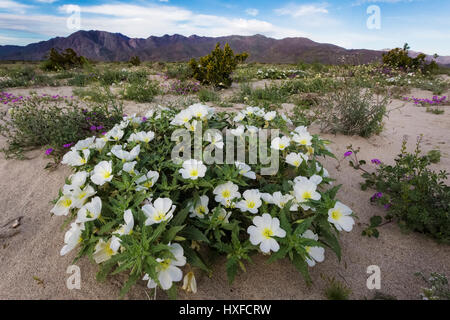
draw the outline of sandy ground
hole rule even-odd
[[[344,161],[326,160],[325,165],[338,184],[343,184],[338,196],[341,201],[349,205],[358,216],[358,223],[351,233],[341,234],[340,240],[343,250],[341,263],[329,249],[324,262],[311,269],[314,284],[308,288],[301,276],[287,259],[267,265],[267,257],[254,255],[253,264],[247,264],[247,272],[238,275],[233,285],[228,285],[223,259],[219,259],[215,264],[215,272],[211,279],[197,272],[198,293],[194,295],[179,294],[181,299],[324,299],[323,291],[327,284],[322,276],[333,276],[347,285],[352,290],[351,299],[372,298],[374,293],[366,288],[367,266],[378,265],[381,269],[381,292],[395,296],[399,299],[418,299],[423,283],[413,275],[417,271],[442,273],[450,275],[450,246],[439,244],[424,236],[416,233],[404,234],[394,222],[381,227],[379,239],[362,237],[361,232],[372,215],[383,215],[383,209],[370,205],[369,200],[374,191],[360,191],[359,184],[362,180],[359,174]],[[18,235],[0,241],[0,299],[116,299],[124,278],[119,276],[102,283],[95,281],[97,266],[86,259],[76,262],[81,269],[82,281],[80,290],[70,290],[66,288],[67,269],[75,255],[74,251],[66,257],[59,257],[65,231],[60,229],[64,218],[50,216],[51,202],[71,170],[62,166],[54,171],[43,170],[47,162],[42,149],[29,153],[31,159],[24,161],[0,159],[0,226],[13,218],[23,216]],[[390,106],[391,112],[385,122],[385,129],[380,135],[368,139],[338,135],[321,134],[334,143],[330,147],[341,160],[348,144],[361,148],[359,158],[368,160],[378,158],[385,162],[391,162],[399,151],[403,135],[409,137],[409,149],[413,150],[416,137],[420,134],[424,134],[423,150],[441,149],[442,159],[435,169],[450,169],[450,107],[446,107],[445,115],[428,114],[423,108],[395,100]],[[130,299],[149,299],[145,284],[142,280],[126,297]],[[32,89],[40,93],[71,95],[71,87]],[[143,104],[127,103],[125,108],[128,113],[145,111],[149,105]],[[430,92],[415,90],[411,94],[417,97],[432,97]],[[30,89],[13,89],[8,92],[27,95]],[[313,126],[310,131],[319,133],[318,129]],[[4,145],[4,139],[0,137],[0,146]],[[165,298],[165,294],[158,294],[158,298]]]

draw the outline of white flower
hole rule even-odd
[[[154,186],[154,185],[157,181],[159,178],[159,173],[155,171],[150,171],[145,175],[144,175],[136,180],[137,188],[136,186],[136,191],[147,190]]]
[[[81,208],[87,200],[87,199],[96,194],[96,192],[92,186],[88,185],[82,189],[78,187],[75,188],[72,192],[73,207],[77,208]]]
[[[319,165],[320,164],[316,162],[316,170],[319,174],[323,168],[323,177],[326,178],[330,177],[329,173],[323,166]]]
[[[112,161],[101,161],[101,162],[97,164],[94,168],[93,173],[91,177],[91,181],[95,184],[100,185],[100,186],[107,182],[111,181],[113,177],[112,172]]]
[[[134,218],[131,210],[129,209],[124,212],[124,220],[125,224],[122,224],[119,228],[119,229],[114,232],[112,237],[111,240],[111,248],[114,252],[119,250],[121,244],[121,240],[118,236],[131,234],[132,231],[134,226]]]
[[[185,125],[186,129],[187,129],[192,132],[196,132],[195,131],[197,127],[198,122],[197,120],[193,120],[190,122],[185,123]]]
[[[224,145],[223,139],[222,135],[218,132],[210,133],[212,132],[206,132],[205,137],[205,139],[206,141],[211,143],[215,147],[219,149],[223,149]]]
[[[175,205],[172,205],[172,200],[168,198],[158,198],[151,204],[147,204],[142,207],[142,209],[147,218],[145,222],[146,226],[160,223],[164,221],[168,221],[173,218],[173,213],[176,207]]]
[[[229,217],[231,216],[231,212],[227,212],[224,208],[219,208],[217,219],[220,221],[224,222],[228,224],[229,222]],[[211,221],[212,217],[210,214],[210,219]]]
[[[231,207],[233,199],[238,198],[240,197],[240,193],[238,191],[238,186],[229,181],[229,182],[219,185],[213,190],[213,192],[216,196],[215,197],[215,201],[218,202],[227,207]]]
[[[282,112],[281,116],[283,120],[287,123],[291,125],[293,124],[292,120],[284,114]]]
[[[190,110],[186,109],[184,110],[183,110],[174,117],[170,124],[172,125],[179,126],[185,125],[187,123],[191,120],[193,116]]]
[[[185,161],[184,160],[182,167],[179,171],[184,179],[188,179],[195,180],[199,178],[200,177],[204,177],[207,169],[203,162],[195,159],[190,159]]]
[[[305,155],[301,153],[289,153],[286,157],[286,163],[296,167],[299,167],[305,158]]]
[[[82,223],[95,220],[96,219],[100,216],[101,212],[102,204],[101,200],[98,196],[96,197],[95,197],[89,202],[82,207],[78,212],[76,222],[78,223]]]
[[[135,160],[138,156],[140,152],[140,145],[135,146],[131,151],[128,151],[122,149],[124,148],[120,145],[116,145],[111,148],[111,153],[113,154],[118,158],[125,162],[125,161],[129,162]]]
[[[273,218],[267,213],[265,213],[261,216],[257,216],[253,218],[253,225],[248,227],[247,231],[250,236],[250,242],[255,246],[259,244],[260,250],[264,253],[269,253],[270,251],[277,252],[280,248],[278,243],[273,237],[285,238],[286,232],[280,228],[280,223],[278,218]]]
[[[239,137],[243,135],[245,130],[245,127],[243,125],[239,125],[237,128],[233,129],[230,130],[230,133],[235,136]]]
[[[78,151],[74,150],[72,150],[68,152],[64,155],[62,160],[61,162],[62,164],[66,164],[72,166],[81,166],[86,164],[89,158],[90,153],[90,149],[84,149],[83,151],[82,149],[83,156],[80,155]]]
[[[304,203],[310,200],[320,200],[321,196],[316,190],[318,184],[316,184],[317,180],[316,181],[314,176],[309,179],[305,177],[297,177],[294,181],[294,194],[296,198],[298,204],[305,210],[310,209],[310,206],[305,205]]]
[[[202,120],[206,119],[211,112],[212,111],[210,107],[208,106],[197,103],[188,107],[188,109],[192,115],[192,116]]]
[[[323,247],[315,246],[314,247],[306,246],[305,249],[310,257],[306,257],[306,261],[310,267],[313,267],[316,263],[317,262],[323,262],[324,260],[324,254],[325,250]],[[313,233],[311,230],[308,230],[300,236],[303,238],[311,239],[317,241],[318,239],[318,235]]]
[[[105,138],[111,141],[118,141],[123,138],[124,132],[119,126],[114,126],[110,131],[106,133]]]
[[[103,149],[107,142],[107,140],[102,138],[97,138],[95,141],[94,145],[93,146],[96,150],[101,151]]]
[[[82,188],[84,185],[89,174],[85,171],[80,171],[76,173],[71,175],[68,180],[69,180],[70,184],[67,184],[63,186],[63,193],[66,194],[72,194],[76,188],[77,189]]]
[[[80,140],[76,143],[72,149],[72,150],[76,150],[79,151],[91,148],[93,146],[95,138],[95,136],[94,136],[81,140]]]
[[[57,202],[50,212],[54,214],[59,216],[62,215],[67,215],[72,207],[73,209],[73,200],[71,195],[63,195]]]
[[[128,139],[129,142],[141,142],[148,143],[154,139],[155,135],[156,134],[152,131],[145,132],[141,131],[143,132],[134,133],[131,135],[130,136]]]
[[[134,161],[130,162],[124,162],[122,170],[130,174],[134,174],[136,173],[134,169],[136,164],[137,164],[137,161]]]
[[[340,231],[344,230],[348,232],[352,230],[353,226],[355,223],[353,219],[350,215],[352,214],[352,210],[350,208],[338,201],[337,201],[334,207],[328,210],[328,221],[334,224],[337,230]]]
[[[118,252],[114,251],[111,247],[111,239],[109,239],[107,243],[102,239],[100,239],[98,243],[97,243],[95,247],[95,251],[93,255],[93,257],[96,263],[99,264],[108,260],[114,255]]]
[[[259,190],[255,189],[249,189],[251,190],[246,190],[243,194],[243,200],[239,201],[236,205],[236,207],[240,209],[243,212],[249,211],[251,213],[255,214],[258,212],[258,208],[262,205],[261,196]]]
[[[191,214],[190,217],[194,217],[203,218],[206,216],[204,215],[209,213],[208,205],[209,201],[209,198],[205,195],[201,196],[200,197],[200,198],[195,205],[195,208],[192,203],[191,206],[190,210]]]
[[[268,193],[260,193],[261,198],[265,203],[270,204],[274,204],[274,200],[272,195]]]
[[[272,203],[278,206],[279,208],[283,209],[288,202],[294,198],[293,196],[289,194],[285,195],[282,195],[282,193],[278,191],[279,192],[275,192],[272,196]],[[295,205],[293,203],[290,208],[290,211],[296,211],[297,209]]]
[[[251,179],[256,179],[256,175],[255,172],[251,171],[251,167],[248,165],[244,163],[237,161],[236,160],[235,165],[239,171],[239,174]]]
[[[234,118],[233,119],[234,122],[239,122],[245,119],[245,114],[241,112],[238,112]]]
[[[65,255],[76,247],[81,241],[81,236],[82,232],[85,228],[83,224],[72,223],[70,229],[65,233],[64,240],[65,245],[63,247],[60,252],[60,255],[63,256]]]
[[[289,146],[290,144],[290,138],[286,136],[282,136],[284,137],[277,137],[272,140],[271,144],[271,148],[277,150],[283,150]]]
[[[277,116],[276,111],[272,111],[270,112],[269,112],[264,115],[264,119],[267,121],[269,121],[273,120],[276,116],[276,114]]]
[[[163,290],[167,290],[171,288],[173,282],[177,282],[182,280],[182,271],[179,267],[186,265],[186,260],[183,249],[178,243],[168,245],[171,247],[170,250],[174,256],[174,259],[169,258],[163,259],[157,258],[158,266],[156,267],[156,271],[158,275],[158,280]],[[157,285],[156,281],[150,278],[148,274],[145,274],[143,280],[148,280],[147,288],[155,288]]]
[[[193,272],[191,271],[186,274],[183,279],[183,284],[182,289],[186,291],[187,293],[191,292],[195,294],[196,292],[197,294],[197,286],[195,276]]]
[[[247,125],[247,127],[246,125],[247,131],[250,135],[251,136],[253,136],[258,133],[259,129],[258,127],[254,126]]]
[[[293,134],[292,139],[292,140],[298,144],[305,146],[311,146],[312,144],[312,137],[306,130],[300,131],[295,131],[297,132]]]

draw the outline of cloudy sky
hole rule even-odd
[[[251,0],[253,1],[223,0],[159,0],[115,1],[93,0],[88,1],[56,0],[0,0],[0,45],[12,44],[23,45],[60,36],[66,36],[76,31],[78,27],[83,30],[102,30],[112,32],[119,32],[130,37],[146,38],[151,35],[178,34],[186,35],[217,36],[236,34],[243,35],[261,34],[276,38],[303,36],[318,42],[328,42],[348,48],[384,49],[401,46],[407,41],[413,50],[425,52],[431,54],[450,55],[450,0],[371,0],[285,1]],[[75,9],[81,9],[79,21]]]

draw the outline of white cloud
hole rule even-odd
[[[0,0],[0,9],[5,9],[6,11],[13,12],[17,12],[23,14],[25,13],[26,9],[32,8],[33,6],[20,3],[15,1],[9,0]]]
[[[51,4],[59,0],[34,0],[40,3],[49,4]]]
[[[321,4],[303,4],[299,5],[295,4],[289,4],[279,9],[275,9],[275,13],[279,15],[287,15],[291,16],[295,18],[314,15],[328,14],[328,8],[327,10],[328,5],[326,2]]]
[[[246,11],[247,14],[251,16],[257,16],[259,14],[259,10],[254,8],[248,8]]]

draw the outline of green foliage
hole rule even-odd
[[[419,277],[430,287],[428,288],[423,288],[421,295],[424,300],[450,300],[450,288],[448,280],[446,276],[442,274],[436,272],[432,272],[429,278],[427,278],[420,272],[414,274]]]
[[[383,127],[382,123],[386,113],[386,109],[389,102],[389,96],[385,93],[381,93],[375,89],[369,88],[362,88],[353,82],[347,81],[344,86],[337,86],[334,91],[323,99],[323,103],[320,106],[320,113],[318,117],[321,125],[321,129],[325,131],[338,132],[348,135],[359,135],[363,137],[368,137],[381,132]]]
[[[223,51],[218,42],[215,48],[209,55],[200,58],[199,61],[193,59],[188,63],[193,72],[193,77],[203,84],[210,84],[219,87],[230,87],[232,82],[231,76],[232,72],[236,69],[238,64],[243,62],[247,59],[248,55],[246,52],[235,55],[229,45],[225,44]]]
[[[113,99],[106,104],[97,104],[90,106],[88,110],[82,108],[76,101],[59,99],[57,100],[36,96],[32,96],[28,99],[24,99],[21,104],[16,104],[6,112],[2,112],[0,116],[0,134],[7,138],[8,146],[2,149],[6,157],[25,158],[24,152],[30,150],[41,147],[46,147],[54,149],[50,154],[56,161],[68,150],[63,145],[76,142],[81,139],[91,136],[99,131],[92,131],[90,126],[103,127],[102,131],[107,130],[122,117],[122,106],[117,106]]]
[[[48,71],[57,71],[71,69],[81,67],[88,62],[83,56],[78,56],[76,52],[72,49],[68,48],[60,53],[53,47],[48,54],[48,58],[41,66],[42,69]]]
[[[158,83],[153,81],[147,81],[143,82],[133,82],[129,84],[126,84],[122,94],[124,99],[129,100],[140,102],[149,102],[153,101],[154,96],[159,93]]]
[[[189,64],[185,63],[174,63],[172,64],[168,64],[167,67],[166,73],[167,77],[172,79],[173,78],[177,79],[181,81],[185,81],[192,78],[193,76],[193,72]]]
[[[337,280],[333,277],[329,278],[325,278],[325,279],[328,283],[326,289],[325,287],[324,293],[325,297],[329,300],[348,300],[351,293],[352,292],[350,288],[348,288],[345,284],[340,281]]]
[[[362,235],[365,236],[378,238],[379,236],[379,232],[377,228],[378,227],[381,225],[382,221],[382,217],[380,216],[373,216],[370,218],[370,222],[367,228],[362,231]]]
[[[408,50],[409,48],[407,44],[402,48],[397,48],[393,49],[388,52],[383,54],[383,63],[388,66],[395,68],[399,68],[407,72],[412,71],[421,71],[425,73],[429,72],[432,73],[436,72],[439,68],[436,62],[434,60],[428,64],[425,62],[426,55],[421,53],[414,58],[410,57]]]
[[[445,184],[448,175],[446,171],[434,172],[428,167],[437,156],[422,155],[420,145],[422,138],[420,137],[417,142],[414,153],[408,153],[406,149],[407,140],[403,140],[402,152],[396,157],[394,166],[381,163],[373,173],[365,171],[362,175],[366,182],[361,187],[374,189],[381,194],[371,201],[384,206],[387,210],[386,219],[396,219],[401,227],[426,234],[441,242],[450,243],[450,186]]]
[[[132,56],[129,61],[129,63],[133,66],[139,66],[141,63],[141,61],[139,57],[137,56]]]
[[[220,97],[217,92],[203,88],[199,90],[197,94],[200,101],[203,102],[218,102],[220,99]]]

